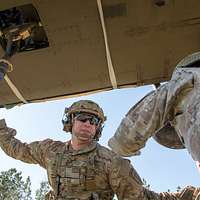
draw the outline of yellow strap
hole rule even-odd
[[[11,64],[8,60],[4,59],[0,59],[0,64],[2,62],[7,64],[8,66],[7,72],[9,72],[13,71],[13,67],[12,62]]]
[[[11,89],[17,98],[23,102],[24,103],[28,103],[23,97],[19,91],[9,78],[7,74],[5,74],[4,78],[8,85]],[[11,64],[8,60],[4,59],[0,59],[0,62],[6,63],[8,66],[7,72],[9,72],[13,71],[13,67],[12,62]]]
[[[7,75],[7,73],[4,77],[4,78],[8,85],[19,100],[20,100],[24,103],[26,103],[24,104],[28,103],[24,98],[16,87],[12,82]]]
[[[106,54],[108,66],[110,80],[113,88],[116,89],[117,87],[117,83],[115,74],[113,66],[111,57],[109,48],[107,34],[105,24],[103,12],[101,0],[97,0],[98,9],[100,17],[102,27],[103,31],[105,46],[106,50]]]

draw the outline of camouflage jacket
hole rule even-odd
[[[0,145],[6,154],[16,159],[29,163],[38,164],[47,170],[49,182],[53,190],[53,196],[51,195],[51,199],[66,200],[87,200],[92,199],[107,200],[111,200],[114,194],[116,194],[119,200],[197,200],[196,197],[198,192],[195,188],[189,187],[179,193],[162,193],[158,194],[143,187],[141,179],[128,160],[120,157],[110,150],[95,142],[83,150],[76,151],[72,150],[69,142],[66,143],[47,139],[43,141],[36,141],[29,144],[23,143],[14,137],[13,129],[7,128],[0,131]]]
[[[200,68],[185,68],[177,68],[173,74],[171,80],[167,83],[160,86],[157,90],[153,91],[146,96],[139,102],[129,110],[129,111],[121,122],[113,137],[109,141],[109,145],[113,151],[123,156],[130,156],[135,154],[139,150],[144,147],[147,140],[157,132],[164,128],[165,138],[166,140],[171,139],[172,143],[168,145],[172,148],[178,148],[183,144],[191,154],[194,160],[200,160],[200,134],[199,130],[200,122],[200,72]],[[169,128],[165,128],[169,124],[171,124],[174,128],[175,133],[173,133],[167,138]]]

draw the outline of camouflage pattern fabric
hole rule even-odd
[[[45,200],[56,200],[54,192],[51,190],[50,191],[46,193],[45,198]]]
[[[41,141],[36,141],[29,144],[23,143],[14,137],[16,130],[9,128],[2,128],[0,131],[0,146],[6,154],[14,158],[22,161],[28,163],[38,164],[47,170],[49,182],[53,190],[46,196],[51,200],[89,200],[93,199],[106,200],[111,200],[114,194],[116,194],[119,200],[199,200],[197,197],[198,193],[194,188],[190,187],[186,188],[184,192],[178,193],[156,193],[145,188],[143,186],[141,179],[130,163],[130,161],[117,156],[115,153],[95,142],[83,150],[73,151],[69,142],[65,143],[48,139]]]
[[[109,145],[113,150],[115,152],[123,156],[129,156],[133,155],[138,151],[145,146],[146,141],[158,131],[170,123],[175,129],[174,136],[171,141],[171,148],[181,148],[185,146],[192,156],[194,160],[200,161],[200,120],[200,68],[185,68],[177,68],[169,82],[161,86],[155,91],[152,92],[144,98],[130,110],[122,121],[114,135],[109,141]],[[182,145],[181,140],[185,142]]]

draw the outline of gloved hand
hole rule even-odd
[[[200,200],[200,188],[196,188],[192,186],[187,186],[187,187],[183,189],[180,193],[180,197],[179,195],[180,200]]]
[[[15,136],[16,134],[16,130],[12,128],[7,127],[5,120],[6,119],[1,119],[0,122],[0,135],[3,135],[8,134],[12,136]]]

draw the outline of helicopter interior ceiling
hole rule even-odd
[[[10,28],[17,26],[24,28],[28,24],[37,24],[30,33],[30,37],[23,39],[17,44],[18,52],[13,55],[10,60],[13,67],[11,71],[6,74],[27,102],[47,101],[46,100],[63,98],[77,95],[126,87],[160,83],[169,79],[174,68],[179,61],[188,54],[199,51],[200,45],[200,1],[196,0],[173,0],[175,1],[164,0],[72,0],[49,1],[45,0],[7,0],[0,3],[0,36],[1,40],[0,55],[3,55],[7,44],[6,35]],[[0,107],[23,103],[9,86],[5,79],[0,81]]]

